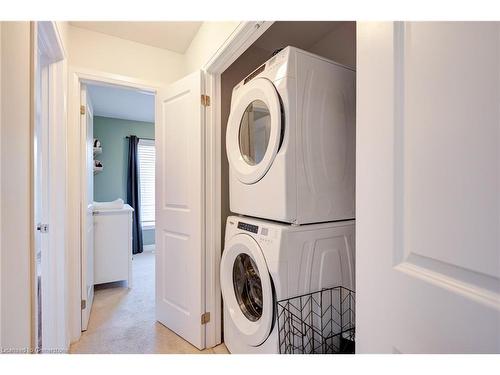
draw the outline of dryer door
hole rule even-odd
[[[281,128],[282,124],[280,100],[277,92],[272,82],[265,78],[257,78],[244,85],[233,103],[228,122],[226,138],[226,148],[230,166],[240,181],[246,184],[253,184],[262,178],[271,166],[279,147],[281,136]]]
[[[258,346],[266,340],[271,331],[274,315],[274,300],[270,276],[263,253],[255,240],[247,234],[239,234],[227,241],[221,261],[221,286],[223,298],[232,320],[239,331],[243,340],[249,345]]]

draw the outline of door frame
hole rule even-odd
[[[222,295],[220,281],[220,263],[224,244],[221,236],[223,223],[221,221],[221,157],[222,147],[226,147],[221,142],[221,74],[256,41],[274,22],[268,21],[246,21],[240,23],[233,32],[210,59],[202,68],[205,73],[205,89],[211,100],[211,105],[206,108],[206,207],[206,311],[212,312],[213,319],[206,326],[206,347],[212,347],[222,342]]]
[[[48,88],[46,105],[44,105],[42,117],[47,119],[46,125],[49,134],[47,156],[49,164],[48,173],[48,196],[50,209],[47,215],[49,225],[48,238],[50,249],[44,256],[41,266],[43,291],[41,303],[42,315],[41,325],[43,334],[42,339],[43,347],[50,352],[56,352],[65,351],[68,347],[69,343],[67,339],[65,323],[66,308],[65,289],[65,257],[66,239],[65,235],[66,221],[66,146],[61,140],[65,138],[66,130],[66,87],[67,55],[56,22],[52,21],[32,21],[31,26],[31,93],[31,138],[34,145],[36,115],[35,111],[36,89],[35,69],[39,49],[46,55],[49,61],[45,68],[47,72],[46,84]],[[36,226],[34,214],[35,202],[35,188],[32,183],[30,191],[31,257],[31,299],[32,303],[31,312],[32,319],[31,330],[31,344],[33,349],[37,350],[36,336],[37,308],[37,293],[35,289],[37,284],[36,267],[36,252],[34,234]],[[34,148],[31,147],[31,177],[33,184],[35,180],[35,159]]]
[[[68,149],[68,199],[67,203],[68,217],[68,302],[68,325],[70,342],[75,342],[81,337],[81,256],[83,241],[83,217],[85,213],[82,209],[85,197],[86,181],[84,156],[86,140],[86,130],[81,126],[80,117],[80,92],[82,83],[90,84],[119,86],[154,93],[156,108],[157,92],[164,85],[117,74],[76,67],[69,67],[68,129],[68,135],[67,139]],[[158,122],[155,116],[155,129]]]

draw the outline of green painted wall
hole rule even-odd
[[[126,202],[126,194],[128,150],[128,141],[127,136],[132,135],[145,138],[154,138],[154,124],[150,123],[94,116],[94,137],[100,140],[102,147],[102,154],[96,155],[96,159],[101,160],[103,164],[103,171],[94,175],[94,201],[110,201],[121,198]],[[143,231],[143,239],[144,245],[154,244],[155,240],[154,229]]]

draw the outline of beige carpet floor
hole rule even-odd
[[[154,253],[150,252],[134,255],[133,262],[133,289],[128,289],[125,283],[113,283],[96,286],[93,306],[87,331],[83,332],[79,341],[71,345],[70,353],[94,353],[99,354],[128,353],[132,354],[137,353],[194,354],[227,354],[228,352],[224,344],[201,351],[155,320]]]

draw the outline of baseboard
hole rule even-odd
[[[155,250],[155,244],[152,244],[148,245],[143,245],[143,251],[147,252],[149,251],[151,252]]]

